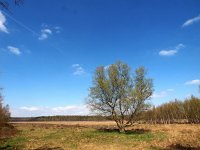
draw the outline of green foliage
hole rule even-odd
[[[145,78],[146,72],[145,68],[141,67],[135,70],[135,75],[133,76],[130,72],[130,68],[128,65],[121,62],[117,62],[111,65],[107,68],[102,66],[97,68],[95,72],[93,81],[93,85],[90,89],[89,97],[87,103],[90,109],[95,113],[103,115],[112,116],[113,120],[117,123],[118,128],[123,132],[127,126],[129,126],[133,124],[137,115],[138,114],[146,109],[147,105],[146,102],[151,96],[153,92],[153,88],[152,79]]]

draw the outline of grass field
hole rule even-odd
[[[146,150],[173,149],[177,150],[186,149],[190,150],[200,149],[200,125],[179,124],[163,125],[157,125],[139,124],[132,127],[128,129],[127,133],[120,133],[116,130],[114,122],[37,122],[33,123],[27,122],[17,123],[13,124],[17,128],[18,132],[14,137],[7,139],[1,139],[0,146],[0,150],[4,150],[23,149],[27,150],[31,149],[36,150],[60,150],[64,149],[69,150],[73,149],[84,150],[130,150],[134,149],[139,150]]]

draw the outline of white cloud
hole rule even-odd
[[[172,92],[174,92],[174,89],[170,89],[172,88],[168,89],[164,91],[162,91],[158,93],[153,93],[152,97],[150,97],[156,99],[159,98],[163,98],[167,96]]]
[[[52,30],[51,30],[47,28],[44,29],[43,30],[42,28],[41,33],[38,39],[40,40],[44,40],[47,39],[51,34],[52,36]]]
[[[72,66],[74,70],[73,75],[82,75],[86,73],[84,68],[79,64],[73,64]]]
[[[177,54],[180,49],[186,47],[182,44],[178,44],[174,49],[168,50],[161,50],[159,53],[160,56],[172,56],[176,54],[176,52]]]
[[[200,80],[199,79],[195,79],[195,80],[188,81],[184,84],[189,85],[200,85]]]
[[[41,108],[35,107],[28,107],[24,106],[19,108],[22,110],[31,111],[37,111]]]
[[[40,40],[44,40],[48,38],[52,35],[54,35],[60,33],[62,29],[60,26],[55,26],[44,24],[42,24],[42,29],[38,39]]]
[[[161,50],[159,53],[159,55],[164,56],[171,56],[176,54],[178,52],[175,50]]]
[[[200,15],[197,16],[188,20],[183,23],[182,27],[186,27],[191,25],[200,21]]]
[[[10,46],[8,46],[7,49],[12,53],[15,55],[20,55],[21,53],[20,49],[16,47]]]
[[[6,18],[0,10],[0,31],[7,33],[9,33],[7,27],[5,26]]]
[[[70,105],[68,106],[64,106],[52,107],[44,106],[46,107],[34,106],[24,106],[19,108],[13,109],[11,109],[11,113],[12,117],[31,117],[42,116],[59,115],[87,115],[89,114],[89,110],[86,105]]]

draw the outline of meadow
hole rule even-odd
[[[200,149],[200,125],[194,124],[151,124],[136,124],[132,127],[128,128],[126,133],[120,133],[118,132],[114,122],[110,121],[103,121],[99,122],[95,121],[81,121],[55,122],[28,122],[12,123],[17,130],[16,134],[11,137],[7,138],[1,138],[0,143],[0,150],[11,150],[15,149],[34,150],[88,150],[130,150],[134,149],[139,150],[168,150],[172,149],[177,150],[185,149],[192,150],[196,150]]]

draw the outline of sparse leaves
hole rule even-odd
[[[87,103],[91,110],[96,113],[106,115],[110,115],[117,124],[117,125],[121,132],[125,131],[125,127],[132,125],[134,121],[135,116],[146,108],[146,100],[149,99],[153,92],[153,88],[152,79],[145,78],[146,74],[146,71],[143,66],[135,70],[136,74],[134,77],[131,76],[130,69],[128,65],[121,62],[117,62],[111,65],[107,68],[103,67],[98,67],[95,72],[93,81],[93,85],[90,89],[90,94]]]

